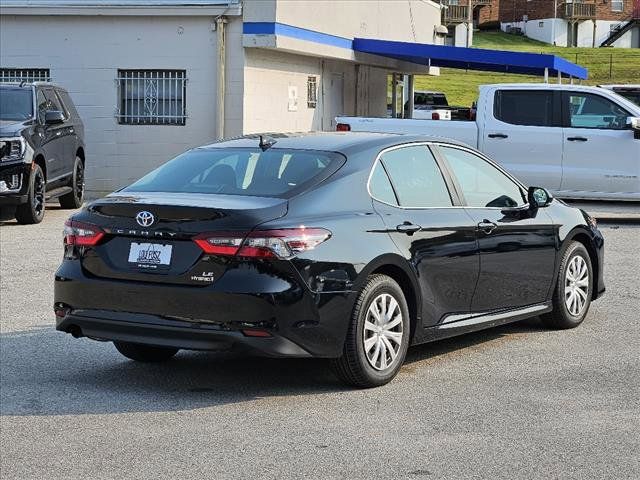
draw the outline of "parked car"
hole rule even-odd
[[[629,84],[625,85],[621,84],[619,85],[600,85],[600,87],[610,90],[622,96],[628,100],[639,106],[640,106],[640,84]]]
[[[0,84],[0,207],[4,218],[15,216],[19,223],[30,224],[42,222],[45,212],[45,201],[57,197],[63,208],[78,208],[82,204],[84,188],[85,150],[83,124],[68,93],[64,88],[46,82],[24,83],[18,84]]]
[[[414,93],[414,106],[411,118],[417,119],[442,120],[452,120],[451,111],[445,94],[441,92],[416,90]],[[409,117],[409,103],[405,101],[405,117]]]
[[[67,221],[64,236],[64,258],[55,275],[54,306],[57,330],[79,337],[111,341],[124,356],[139,361],[166,361],[180,349],[213,350],[238,349],[265,356],[329,358],[338,377],[352,385],[370,388],[390,381],[400,369],[409,346],[540,315],[544,324],[552,328],[574,328],[584,320],[591,302],[603,293],[603,238],[591,216],[554,199],[543,188],[526,187],[479,152],[455,142],[419,136],[329,133],[282,135],[272,139],[250,136],[196,148],[174,159],[125,188],[89,204]]]
[[[602,88],[572,85],[532,84],[500,84],[481,86],[475,121],[460,121],[442,122],[425,120],[336,117],[338,130],[424,134],[456,139],[476,148],[494,159],[510,172],[530,185],[542,185],[558,196],[565,198],[611,200],[640,200],[640,107],[617,94]]]

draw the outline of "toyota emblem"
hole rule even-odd
[[[138,224],[143,227],[148,227],[152,225],[154,223],[155,219],[154,215],[151,212],[147,211],[142,211],[138,212],[135,218]]]

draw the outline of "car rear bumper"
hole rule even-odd
[[[274,333],[272,337],[252,337],[244,335],[241,331],[224,330],[220,325],[178,321],[150,315],[94,310],[76,310],[64,317],[58,317],[56,321],[56,329],[80,337],[87,337],[98,340],[119,341],[194,350],[224,351],[237,350],[264,356],[289,357],[309,357],[313,356],[310,352],[286,338]]]
[[[224,282],[200,287],[96,278],[85,273],[77,260],[65,260],[56,274],[54,289],[54,308],[57,312],[57,329],[72,334],[104,340],[116,340],[197,350],[242,349],[269,356],[307,356],[331,358],[341,355],[352,306],[351,292],[312,292],[302,284],[291,281],[281,281],[277,289],[272,288],[268,293],[258,291],[260,286],[251,270],[246,271],[246,281],[236,280],[241,289],[221,291]],[[248,329],[256,329],[270,333],[270,337],[247,337],[242,331]]]

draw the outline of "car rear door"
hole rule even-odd
[[[560,190],[569,194],[596,196],[613,196],[621,194],[633,194],[640,195],[640,141],[634,139],[634,133],[627,125],[627,118],[632,115],[624,108],[613,101],[598,94],[570,90],[563,92],[563,103],[565,122],[563,133],[564,150],[562,183]]]
[[[468,313],[479,272],[478,253],[475,236],[475,224],[464,208],[455,205],[456,197],[449,189],[439,166],[427,144],[410,144],[383,151],[375,164],[369,185],[375,209],[381,216],[388,232],[402,254],[414,269],[421,289],[423,326],[427,327],[435,324],[448,313]]]
[[[551,217],[542,209],[533,210],[526,208],[525,193],[515,181],[479,155],[463,147],[439,144],[438,151],[451,171],[468,213],[474,220],[480,256],[480,273],[471,306],[471,312],[483,312],[506,308],[526,306],[546,301],[553,281],[556,261],[557,233]]]
[[[481,151],[494,160],[515,176],[527,184],[541,186],[556,192],[560,188],[562,175],[562,132],[560,108],[561,100],[561,92],[548,89],[497,89],[492,99],[489,95],[483,112],[484,118],[478,118],[479,124],[485,127],[479,131],[478,147]]]

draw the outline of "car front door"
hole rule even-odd
[[[47,100],[47,110],[61,111],[64,115],[65,119],[63,123],[46,126],[54,140],[54,145],[57,152],[56,155],[55,168],[57,172],[55,176],[50,176],[48,180],[52,180],[59,177],[66,175],[72,172],[75,155],[72,156],[72,145],[74,142],[73,135],[73,128],[71,123],[69,114],[63,106],[58,96],[53,88],[42,89]]]
[[[457,202],[455,194],[451,193],[440,168],[427,144],[411,144],[398,148],[394,148],[384,151],[376,162],[369,185],[375,209],[381,216],[388,232],[402,254],[410,263],[418,279],[422,301],[422,322],[425,327],[434,325],[448,313],[468,313],[479,272],[479,261],[475,233],[475,223],[462,206],[455,206]]]
[[[488,161],[473,152],[462,147],[439,145],[438,152],[446,161],[456,183],[456,187],[465,204],[465,208],[474,220],[480,255],[480,274],[471,307],[472,312],[484,312],[504,308],[520,307],[541,303],[547,300],[554,276],[557,242],[557,234],[551,218],[543,209],[526,209],[525,193],[515,181]]]
[[[37,89],[36,97],[37,99],[37,121],[36,130],[41,152],[45,160],[47,181],[59,177],[62,173],[62,168],[60,159],[63,155],[63,143],[61,139],[62,134],[58,135],[59,130],[56,125],[47,125],[45,122],[45,113],[53,108],[42,89]]]
[[[492,105],[486,105],[485,112],[484,129],[479,132],[479,149],[519,179],[531,185],[537,185],[556,192],[560,188],[562,175],[562,133],[560,109],[561,92],[550,90],[524,90],[502,89],[495,92]]]
[[[563,107],[565,114],[565,125],[563,136],[564,150],[562,184],[560,190],[569,194],[585,194],[596,197],[601,192],[605,198],[619,194],[640,194],[640,140],[634,140],[634,133],[627,124],[627,119],[631,114],[608,98],[597,94],[575,91],[564,91],[563,96]]]

